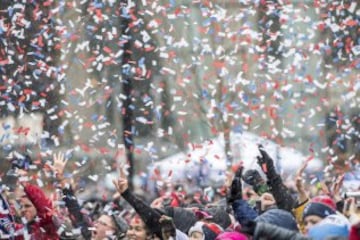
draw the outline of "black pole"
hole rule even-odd
[[[134,163],[134,158],[133,151],[134,147],[133,134],[133,119],[132,96],[133,86],[131,72],[131,63],[130,65],[131,57],[131,41],[129,24],[131,23],[131,19],[128,13],[128,5],[127,0],[121,0],[122,15],[121,20],[121,35],[125,42],[123,46],[123,55],[121,67],[122,75],[122,86],[123,94],[127,97],[123,101],[122,118],[123,126],[123,130],[122,134],[125,147],[127,163],[129,164],[128,172],[129,188],[133,190]]]

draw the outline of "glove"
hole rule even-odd
[[[176,237],[176,228],[172,218],[164,215],[159,219],[162,233],[162,237],[164,240],[169,239],[172,237],[174,240]]]
[[[260,152],[261,156],[257,156],[258,164],[261,168],[264,173],[268,175],[270,173],[276,172],[274,166],[273,161],[272,159],[264,149],[262,145],[261,144],[257,146]]]
[[[241,167],[238,168],[236,172],[233,180],[231,186],[230,191],[227,198],[228,203],[231,204],[236,200],[238,199],[242,199],[242,185],[241,181],[243,169],[242,165]]]
[[[255,231],[256,227],[256,222],[254,221],[249,220],[249,221],[244,222],[241,226],[240,232],[241,231],[243,233],[251,235],[253,235]]]

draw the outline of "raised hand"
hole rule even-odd
[[[242,175],[244,167],[243,166],[239,166],[239,167],[235,173],[235,175],[232,181],[228,195],[228,203],[232,204],[235,200],[239,199],[242,199],[242,182],[241,184]]]
[[[302,203],[308,199],[308,197],[303,184],[303,180],[302,176],[308,164],[308,161],[305,161],[298,170],[295,176],[295,183],[298,193],[299,193],[298,198],[298,202],[301,203]]]
[[[116,181],[114,178],[113,183],[117,191],[121,194],[125,192],[128,188],[128,181],[127,177],[125,173],[124,166],[121,166],[119,172],[119,177]]]
[[[68,161],[68,160],[62,152],[57,153],[59,154],[53,154],[53,164],[48,166],[50,167],[50,168],[54,173],[57,179],[62,179],[63,177],[65,167]]]
[[[343,214],[349,218],[352,215],[356,216],[357,212],[357,209],[356,198],[352,197],[350,198],[345,199],[344,209],[343,210]]]
[[[338,202],[342,200],[342,198],[340,194],[340,190],[342,187],[345,174],[342,174],[337,177],[335,182],[332,187],[332,195],[336,203],[337,202]]]
[[[260,156],[257,156],[258,163],[264,173],[267,174],[269,171],[274,170],[273,161],[272,159],[264,149],[264,148],[261,144],[257,146],[260,153]]]

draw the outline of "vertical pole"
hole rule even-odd
[[[127,97],[123,102],[122,116],[123,126],[123,130],[122,134],[125,147],[127,163],[129,164],[128,172],[129,188],[133,191],[134,163],[134,158],[133,151],[134,147],[133,132],[133,119],[132,96],[133,86],[130,67],[131,55],[131,39],[128,35],[130,31],[129,25],[131,22],[127,0],[121,0],[121,10],[122,14],[121,21],[121,34],[122,38],[126,40],[123,46],[123,50],[122,67],[122,86],[123,94]]]

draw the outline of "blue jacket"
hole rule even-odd
[[[243,224],[248,221],[254,221],[255,219],[258,215],[257,211],[250,206],[247,201],[246,201],[242,199],[237,199],[239,200],[235,200],[232,205],[234,213],[235,219],[241,224]]]

